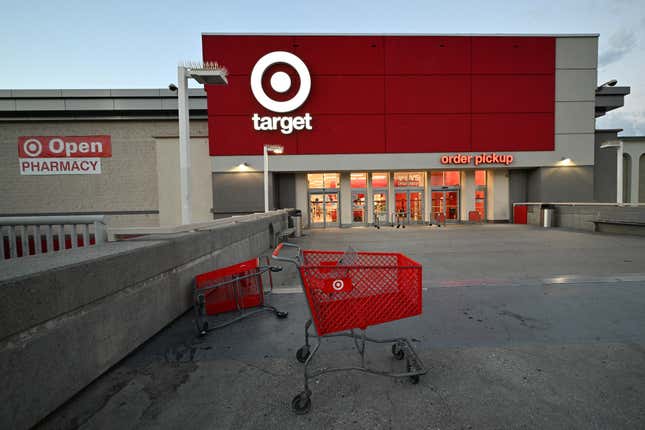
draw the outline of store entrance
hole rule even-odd
[[[338,192],[333,192],[329,193],[309,193],[309,206],[310,224],[314,227],[331,227],[338,226],[339,221],[338,216]]]
[[[414,224],[423,222],[423,191],[413,191],[407,190],[405,191],[397,191],[395,194],[395,216],[399,219],[394,219],[395,223]]]
[[[459,189],[444,189],[440,190],[431,190],[431,207],[432,211],[431,215],[434,223],[438,222],[443,215],[445,218],[446,222],[458,222],[460,213],[459,206]]]

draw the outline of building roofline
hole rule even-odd
[[[476,37],[558,37],[565,38],[588,37],[599,37],[600,33],[582,33],[578,34],[572,33],[565,33],[561,34],[553,33],[522,33],[492,33],[488,34],[484,33],[323,33],[306,33],[276,32],[250,32],[246,33],[238,32],[202,32],[201,36],[433,36]]]

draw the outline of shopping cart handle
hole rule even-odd
[[[284,245],[284,243],[280,243],[275,249],[272,254],[273,257],[277,257]]]
[[[290,262],[299,265],[300,249],[298,245],[286,242],[281,242],[275,249],[272,254],[272,258],[276,260]],[[283,247],[291,247],[297,249],[297,255],[295,258],[289,257],[283,257],[279,255],[281,252]]]

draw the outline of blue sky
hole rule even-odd
[[[625,128],[624,135],[645,134],[645,2],[636,0],[590,1],[421,1],[392,0],[340,1],[336,0],[220,1],[152,1],[76,0],[60,1],[0,0],[0,88],[160,88],[176,80],[176,66],[180,61],[201,59],[201,32],[316,32],[367,33],[600,33],[600,50],[599,83],[616,77],[622,85],[632,86],[632,94],[626,98],[626,106],[598,121],[598,128]]]

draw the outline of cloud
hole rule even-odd
[[[598,119],[596,127],[600,129],[617,128],[623,128],[622,136],[645,136],[645,111],[641,110],[631,111],[623,111],[622,109],[610,113]]]
[[[599,55],[599,67],[605,67],[620,60],[636,47],[636,35],[634,31],[623,29],[614,33],[609,39],[609,48],[604,50],[605,51]]]

